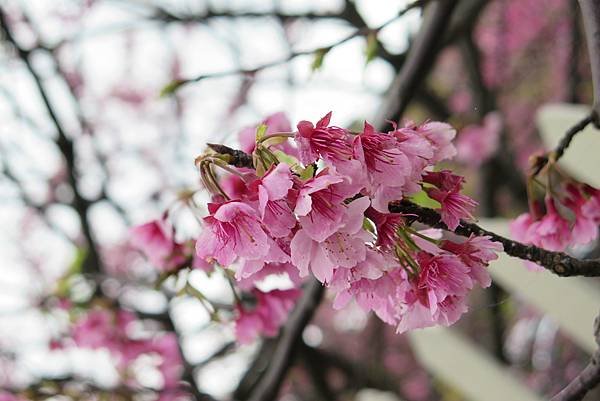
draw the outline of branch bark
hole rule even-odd
[[[588,392],[600,384],[600,348],[599,349],[595,351],[589,363],[570,383],[551,399],[551,401],[578,401],[583,399]],[[597,316],[594,322],[594,333],[597,344],[600,347],[600,316]]]
[[[57,132],[57,136],[55,143],[64,159],[67,172],[69,185],[73,192],[73,199],[72,206],[78,215],[80,219],[83,234],[87,243],[87,254],[86,259],[83,265],[84,271],[88,273],[96,273],[101,271],[101,261],[89,221],[88,216],[88,211],[90,204],[81,194],[78,189],[76,167],[74,143],[68,136],[60,121],[59,117],[52,104],[45,88],[43,84],[42,79],[36,71],[30,59],[31,52],[20,46],[16,40],[10,29],[4,9],[0,7],[0,31],[6,39],[16,51],[19,58],[24,64],[32,77],[40,95],[44,106]]]
[[[283,329],[272,359],[264,375],[252,393],[249,399],[251,401],[268,401],[276,399],[279,390],[294,356],[301,344],[301,338],[303,330],[314,314],[322,298],[324,292],[324,288],[320,282],[313,280],[307,285],[301,298],[293,311]]]
[[[562,252],[553,252],[531,245],[522,244],[482,228],[475,224],[462,221],[454,232],[459,235],[467,237],[472,235],[479,236],[489,236],[493,241],[502,243],[506,254],[536,263],[557,275],[562,277],[579,276],[596,277],[600,276],[600,259],[580,260]],[[434,210],[419,206],[407,200],[390,202],[389,209],[391,213],[403,213],[413,220],[434,228],[448,229],[442,221],[440,214]]]
[[[425,19],[417,37],[409,52],[400,72],[393,81],[383,106],[374,120],[374,126],[382,126],[385,119],[394,116],[401,116],[412,98],[416,90],[421,84],[434,64],[438,50],[442,42],[442,36],[450,22],[452,13],[458,2],[457,0],[439,0],[430,3],[425,10]]]
[[[592,74],[594,99],[592,107],[592,120],[595,126],[600,128],[600,3],[596,0],[579,0],[584,26]]]

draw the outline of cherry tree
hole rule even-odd
[[[505,350],[508,320],[500,308],[509,295],[491,279],[487,267],[502,253],[524,260],[523,269],[546,270],[561,277],[600,276],[600,261],[572,252],[578,246],[595,247],[600,221],[600,190],[573,177],[559,162],[576,135],[590,125],[600,129],[600,7],[593,0],[540,2],[530,1],[428,0],[374,6],[352,1],[294,11],[293,6],[257,4],[249,8],[218,3],[165,5],[130,1],[97,0],[54,6],[7,1],[0,8],[0,24],[7,70],[19,71],[0,82],[8,135],[0,141],[4,185],[9,198],[19,200],[8,216],[19,221],[9,235],[16,262],[2,271],[8,283],[20,274],[29,285],[19,305],[8,305],[8,327],[28,334],[0,336],[0,399],[196,400],[353,399],[364,389],[375,388],[408,400],[443,399],[450,390],[434,385],[413,355],[403,333],[470,320],[476,303],[488,303],[488,345],[501,363],[512,364]],[[600,382],[599,351],[587,362],[584,353],[560,356],[577,369],[566,372],[560,357],[551,368],[556,378],[536,388],[554,400],[580,400]],[[532,116],[541,103],[558,100],[589,104],[589,114],[565,133],[557,148],[546,151],[540,146]],[[348,82],[339,81],[341,92],[302,94],[312,81],[334,87],[336,78],[359,63],[360,100],[352,101]],[[477,216],[506,216],[512,218],[510,238],[480,227]],[[268,85],[289,84],[280,102]],[[104,35],[119,43],[101,57]],[[281,45],[264,60],[261,42]],[[383,9],[386,18],[375,24],[368,19]],[[308,33],[317,37],[316,45],[301,42]],[[285,107],[286,97],[302,105]],[[597,319],[593,334],[600,341]]]

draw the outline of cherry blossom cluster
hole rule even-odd
[[[140,361],[151,362],[152,367],[157,370],[162,378],[162,387],[155,389],[170,394],[176,394],[183,371],[183,363],[176,335],[171,332],[148,335],[142,330],[141,323],[133,313],[122,309],[92,308],[78,318],[71,327],[70,336],[62,339],[61,343],[54,346],[66,347],[75,347],[87,349],[104,349],[109,351],[118,372],[128,386],[135,387],[141,385],[135,381],[135,366],[139,365]]]
[[[275,335],[300,294],[302,281],[313,276],[332,292],[334,308],[342,308],[353,299],[366,311],[372,311],[400,332],[429,326],[454,324],[467,309],[466,296],[475,285],[488,286],[491,280],[486,268],[503,246],[487,237],[471,237],[461,242],[441,239],[441,230],[420,231],[413,227],[411,216],[388,212],[389,202],[411,197],[439,205],[438,210],[449,231],[454,231],[463,219],[471,219],[477,203],[461,192],[465,179],[448,170],[435,170],[436,165],[455,156],[456,150],[452,143],[456,130],[442,122],[408,123],[402,127],[393,125],[390,132],[380,132],[366,122],[361,133],[330,125],[331,112],[316,123],[300,120],[294,132],[284,114],[277,113],[258,126],[243,130],[240,139],[244,153],[252,156],[252,163],[241,164],[236,150],[225,154],[209,152],[196,159],[204,185],[213,196],[193,253],[188,246],[175,243],[173,234],[163,221],[149,223],[134,230],[134,240],[154,264],[168,270],[185,260],[207,272],[224,268],[235,281],[237,290],[244,292],[244,296],[236,296],[236,334],[239,342],[250,342],[259,335]],[[288,276],[291,289],[260,292],[260,283],[272,275]]]
[[[515,239],[526,244],[532,244],[551,251],[563,251],[573,245],[585,245],[598,238],[598,227],[600,223],[600,190],[589,185],[578,182],[567,176],[553,163],[545,174],[546,183],[540,181],[539,177],[530,177],[530,211],[519,215],[511,224],[511,231]],[[542,268],[528,261],[527,266],[535,270]]]

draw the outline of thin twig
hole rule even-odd
[[[589,114],[570,128],[567,131],[555,149],[547,155],[538,157],[535,161],[534,169],[532,175],[534,176],[538,175],[549,162],[557,162],[564,154],[564,153],[569,146],[575,136],[586,128],[589,124],[593,122],[593,114]]]
[[[178,80],[172,83],[171,90],[165,92],[172,92],[188,84],[208,79],[221,78],[236,75],[246,75],[251,76],[260,71],[287,63],[300,56],[313,55],[321,52],[325,54],[335,47],[339,46],[359,36],[365,35],[369,33],[376,33],[401,17],[409,11],[413,9],[421,6],[427,2],[427,0],[417,0],[409,5],[392,18],[376,28],[363,27],[355,30],[355,31],[334,43],[314,49],[291,52],[284,58],[263,64],[253,68],[241,68],[223,71],[210,74],[202,74],[194,77]],[[447,0],[451,2],[456,0]]]

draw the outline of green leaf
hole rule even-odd
[[[166,97],[171,95],[175,92],[182,86],[188,82],[189,81],[181,79],[177,79],[172,81],[163,87],[160,92],[160,97]]]
[[[370,219],[364,218],[363,221],[363,225],[362,225],[364,230],[374,234],[375,232],[375,227],[371,221]]]
[[[322,68],[323,62],[326,54],[329,52],[330,48],[321,48],[317,50],[316,50],[314,54],[314,58],[312,63],[311,66],[311,71],[314,72]]]
[[[73,260],[66,271],[61,278],[57,281],[56,286],[56,294],[61,297],[66,297],[69,295],[72,281],[73,277],[81,273],[83,268],[83,265],[87,257],[88,253],[87,249],[79,247],[75,250],[75,254]]]
[[[81,273],[83,266],[88,254],[87,248],[78,247],[75,252],[75,256],[69,267],[67,274],[70,276]]]
[[[365,65],[370,63],[370,62],[376,58],[378,49],[378,41],[376,32],[373,32],[373,31],[368,34],[367,39],[365,51],[365,56],[366,58]]]
[[[266,124],[261,124],[257,126],[256,133],[256,140],[257,142],[263,139],[266,134],[268,127]]]
[[[288,140],[288,138],[283,136],[274,136],[267,139],[262,142],[262,145],[267,148],[271,146],[273,146],[284,143]]]
[[[295,166],[299,165],[299,161],[295,158],[278,149],[276,149],[272,151],[279,161],[288,165],[293,168]]]
[[[315,168],[314,164],[310,164],[312,165],[309,165],[301,171],[300,176],[301,179],[303,180],[307,180],[313,177],[314,176]]]
[[[441,207],[441,204],[428,196],[426,192],[422,190],[411,197],[411,200],[415,203],[421,206],[430,208],[437,209]]]
[[[267,170],[267,166],[264,163],[257,148],[253,153],[252,155],[253,163],[257,177],[263,177]]]

